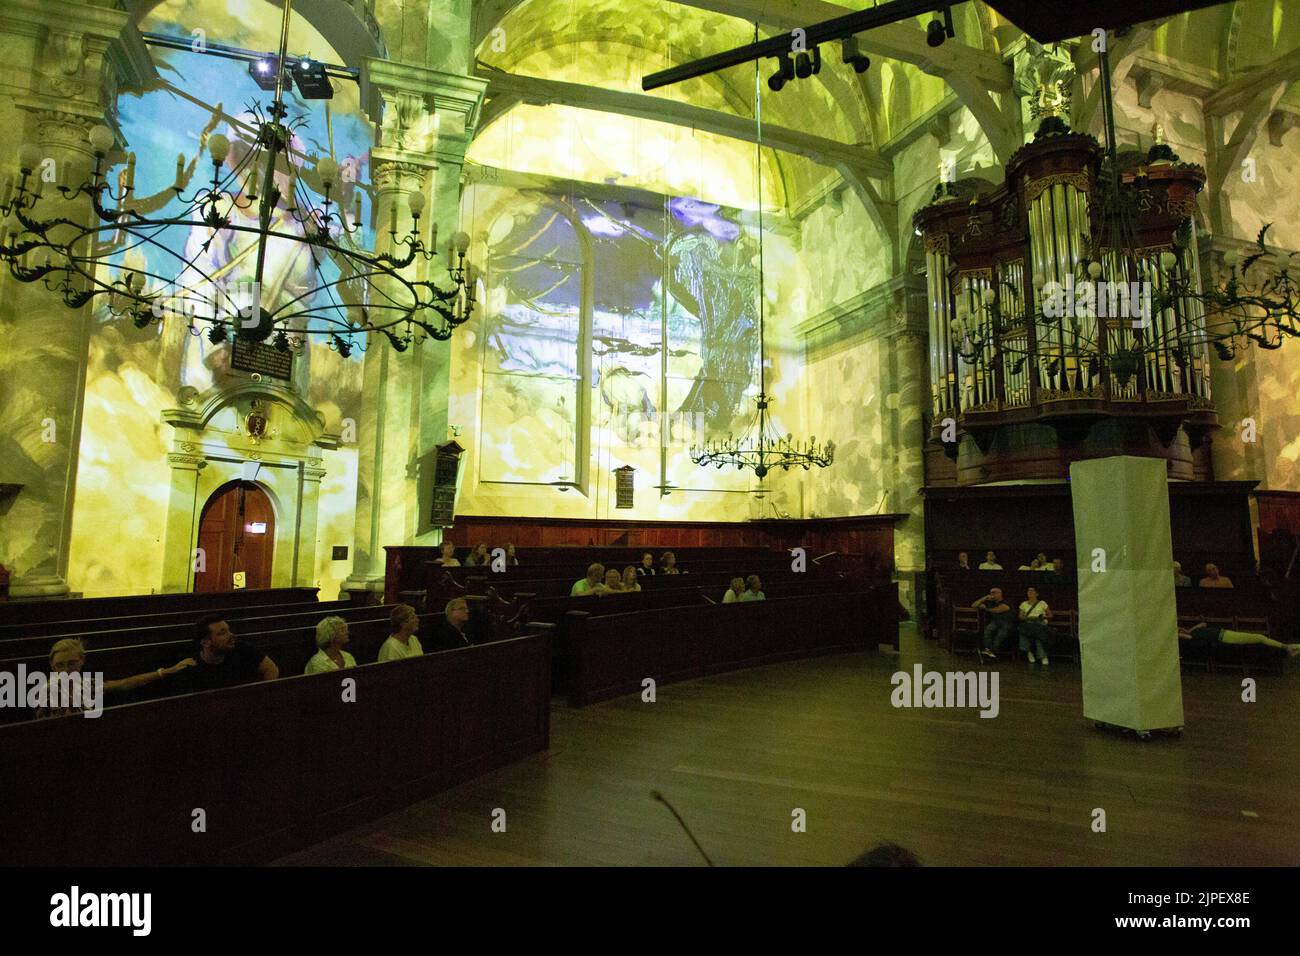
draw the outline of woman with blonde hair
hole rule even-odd
[[[86,664],[86,651],[82,642],[74,638],[65,638],[55,642],[49,653],[50,673],[80,673]],[[177,673],[196,664],[195,658],[187,658],[168,668],[162,668],[118,680],[104,680],[103,685],[104,692],[130,690],[147,685]],[[54,717],[79,712],[81,708],[67,707],[47,707],[36,710],[36,718]]]
[[[637,567],[633,565],[629,565],[624,569],[622,578],[624,591],[635,592],[643,590],[638,581],[638,574]]]
[[[309,674],[325,673],[357,666],[354,657],[343,649],[349,641],[347,622],[340,616],[330,616],[321,620],[316,627],[316,640],[318,651],[309,661],[304,673]]]

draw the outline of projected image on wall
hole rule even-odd
[[[159,79],[143,96],[124,98],[120,114],[122,134],[136,158],[134,175],[138,212],[158,216],[180,216],[187,206],[174,191],[179,156],[184,200],[210,184],[213,168],[205,146],[214,134],[226,135],[232,145],[219,175],[234,172],[254,146],[258,112],[264,113],[272,95],[258,87],[244,63],[189,50],[150,48]],[[289,151],[299,191],[319,203],[324,192],[313,176],[317,159],[329,155],[339,163],[339,184],[330,192],[336,210],[351,222],[360,208],[362,229],[352,239],[359,245],[372,244],[368,164],[372,139],[355,84],[339,83],[331,100],[303,100],[291,83],[284,96],[292,132]],[[256,235],[230,230],[215,232],[199,221],[181,240],[173,237],[158,245],[119,246],[111,258],[156,276],[176,276],[177,281],[167,288],[151,280],[150,291],[162,293],[166,310],[184,314],[187,303],[223,301],[233,306],[249,305],[257,251]],[[155,33],[187,39],[196,25],[215,41],[248,49],[273,49],[278,43],[280,11],[270,3],[252,3],[237,17],[224,2],[169,0],[155,8],[141,27]],[[294,298],[309,306],[338,294],[325,286],[340,276],[336,264],[300,242],[270,241],[260,301],[271,310]],[[228,368],[229,344],[211,345],[204,337],[191,335],[181,341],[180,383],[204,390],[217,383]],[[332,53],[310,25],[296,20],[290,47],[324,57]],[[306,230],[283,200],[273,212],[271,231],[303,236]],[[295,361],[295,384],[306,390],[315,347]],[[257,209],[222,209],[238,225],[257,227]],[[260,194],[262,168],[245,170],[244,189]],[[289,168],[276,173],[276,185],[283,195],[291,186]],[[195,264],[181,276],[179,255]],[[124,164],[109,174],[124,182]],[[169,116],[167,125],[156,122],[159,115]]]
[[[87,594],[148,593],[163,577],[157,529],[166,526],[173,473],[168,461],[175,435],[162,421],[163,411],[181,406],[182,388],[189,386],[205,397],[248,380],[245,373],[230,374],[230,345],[191,333],[183,313],[141,328],[100,308],[89,351],[70,574]],[[158,76],[145,91],[121,94],[116,113],[126,151],[135,154],[134,184],[137,210],[152,217],[178,216],[184,208],[173,190],[179,154],[186,199],[212,180],[207,138],[221,132],[232,142],[225,169],[232,169],[250,147],[251,103],[269,104],[272,94],[258,88],[242,61],[153,46],[148,48]],[[302,115],[292,141],[300,194],[321,194],[310,172],[319,156],[331,155],[340,165],[340,188],[332,194],[351,221],[357,195],[361,195],[361,243],[372,245],[369,155],[373,139],[356,84],[339,82],[332,101],[305,101],[291,90],[285,100],[290,119]],[[117,263],[179,280],[174,289],[149,282],[172,306],[184,304],[184,286],[216,280],[237,287],[255,273],[255,241],[248,233],[215,232],[196,221],[192,227],[168,230],[158,246],[124,244],[123,236],[101,233]],[[277,47],[283,8],[265,0],[164,0],[138,24],[143,31],[189,40],[197,38],[254,51]],[[291,387],[335,435],[361,419],[362,349],[345,358],[319,337],[293,355]],[[337,272],[329,259],[314,260],[304,244],[271,241],[261,298],[272,307],[300,295],[308,303]],[[327,452],[317,506],[322,541],[341,540],[350,532],[355,505],[356,445]],[[312,24],[295,14],[290,26],[290,49],[331,62],[339,59]],[[213,422],[214,432],[237,435],[244,425],[232,407]],[[283,204],[275,211],[272,229],[301,234],[304,227],[287,216]],[[267,432],[283,436],[295,429],[274,411]],[[128,171],[124,162],[107,173],[120,190]],[[197,269],[182,274],[178,257],[198,256]],[[324,574],[337,574],[327,555],[319,562]],[[252,209],[230,213],[250,224]],[[287,191],[286,169],[276,177],[280,190]]]
[[[739,429],[757,391],[757,241],[749,214],[688,198],[613,200],[479,184],[466,204],[486,226],[488,251],[482,348],[484,380],[480,478],[486,481],[538,483],[577,480],[591,440],[601,471],[629,464],[656,483],[723,489],[747,487],[744,479],[710,474],[705,484],[685,453],[692,440]]]

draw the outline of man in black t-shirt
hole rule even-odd
[[[196,665],[183,673],[187,690],[193,692],[212,690],[260,681],[273,680],[278,677],[278,668],[271,659],[251,646],[238,643],[225,620],[214,614],[200,620],[195,627]]]
[[[468,603],[464,598],[454,598],[446,604],[444,619],[435,627],[431,650],[449,650],[470,646],[474,643],[466,633],[466,626],[470,617]]]

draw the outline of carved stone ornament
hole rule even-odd
[[[264,412],[264,403],[259,399],[254,399],[251,404],[251,410],[246,419],[246,425],[247,433],[254,442],[260,441],[266,433],[267,419]]]

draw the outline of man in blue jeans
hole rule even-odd
[[[1010,636],[1014,623],[1012,608],[1004,602],[1001,588],[993,587],[987,595],[974,602],[972,606],[983,610],[988,618],[988,623],[982,633],[979,654],[996,661],[997,652]]]

